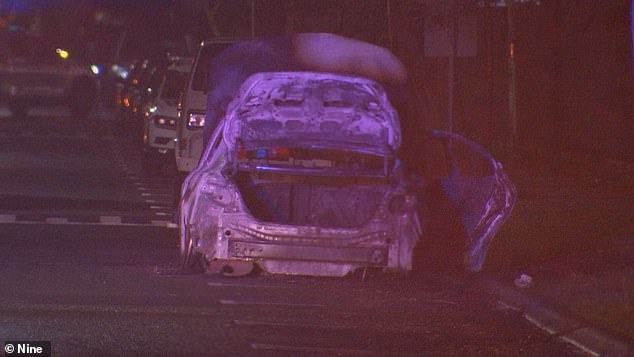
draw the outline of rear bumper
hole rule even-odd
[[[293,260],[322,262],[339,263],[349,263],[362,264],[366,266],[373,266],[382,267],[387,265],[388,251],[388,247],[335,247],[309,246],[282,244],[252,242],[232,240],[229,243],[229,252],[232,258],[243,259],[270,259]]]

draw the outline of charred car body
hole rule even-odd
[[[342,276],[361,268],[377,268],[390,271],[411,271],[415,248],[426,250],[425,210],[432,206],[425,203],[422,187],[426,180],[409,180],[397,155],[401,139],[399,120],[379,83],[361,77],[311,72],[272,72],[253,75],[243,85],[211,139],[198,167],[188,177],[183,186],[180,216],[181,253],[188,267],[203,263],[210,270],[232,275],[249,272],[256,263],[264,272],[324,276]],[[510,213],[515,201],[515,191],[498,162],[485,150],[460,135],[433,130],[426,139],[431,153],[437,152],[440,166],[435,175],[452,204],[457,207],[466,235],[466,242],[456,253],[464,256],[464,267],[472,272],[481,270],[491,240]]]
[[[236,265],[257,263],[261,269],[273,273],[342,276],[358,268],[369,266],[398,270],[410,270],[412,250],[420,234],[417,218],[415,197],[408,193],[400,161],[395,157],[401,138],[398,118],[380,85],[368,79],[331,74],[306,72],[257,73],[244,83],[239,95],[229,107],[226,117],[216,130],[198,166],[185,180],[181,205],[181,248],[188,265],[203,260],[227,272],[237,271]]]
[[[88,115],[98,95],[98,84],[97,77],[99,70],[97,66],[77,61],[75,54],[67,49],[56,47],[39,37],[22,33],[10,34],[0,34],[0,48],[2,52],[0,56],[0,101],[7,103],[13,115],[20,116],[25,115],[31,106],[43,104],[66,104],[73,115],[78,116]]]
[[[490,241],[510,213],[515,201],[515,191],[498,162],[485,149],[454,133],[431,131],[422,141],[420,161],[426,168],[424,177],[409,177],[398,155],[401,139],[401,127],[393,103],[402,104],[407,75],[404,65],[387,49],[365,42],[326,33],[301,33],[279,38],[255,39],[233,45],[217,55],[210,65],[205,132],[206,148],[198,164],[182,185],[180,207],[180,249],[185,267],[202,266],[209,270],[231,275],[247,274],[256,264],[265,272],[307,275],[342,276],[361,268],[376,268],[393,271],[408,271],[420,261],[421,251],[433,256],[435,247],[448,245],[445,235],[433,224],[434,214],[441,217],[447,213],[440,201],[451,207],[454,219],[449,225],[461,227],[460,244],[452,253],[459,258],[461,266],[471,271],[481,271]]]

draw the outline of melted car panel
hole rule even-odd
[[[517,199],[515,188],[506,174],[501,163],[494,158],[489,152],[471,141],[457,134],[433,129],[426,138],[426,149],[433,153],[432,161],[435,163],[427,174],[427,182],[436,180],[457,212],[465,238],[464,246],[456,249],[463,249],[464,267],[470,271],[480,271],[483,267],[488,249],[494,236],[509,216]],[[434,207],[434,202],[427,202],[423,196],[421,204],[428,207]]]
[[[400,128],[396,114],[391,106],[383,89],[373,81],[357,77],[351,81],[348,77],[330,74],[307,72],[276,72],[257,74],[249,78],[244,84],[238,98],[230,104],[225,136],[229,146],[235,146],[235,141],[239,139],[243,145],[248,146],[263,140],[268,141],[284,140],[297,141],[312,140],[323,142],[330,140],[340,145],[353,143],[382,148],[389,146],[391,150],[397,150],[400,144]]]

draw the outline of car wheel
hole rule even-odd
[[[160,176],[162,172],[163,167],[163,163],[161,159],[153,152],[147,149],[144,149],[142,154],[141,161],[142,170],[145,176],[152,177]]]
[[[182,172],[177,170],[173,177],[173,185],[172,183],[174,202],[173,200],[173,205],[174,209],[178,209],[181,200],[182,188],[183,183],[187,176],[187,173]]]
[[[189,273],[201,273],[205,270],[203,257],[201,253],[195,250],[196,241],[194,239],[190,231],[190,229],[188,226],[183,230],[184,234],[181,234],[180,246],[181,260],[181,271]]]
[[[21,117],[19,118],[26,117],[28,110],[28,105],[25,101],[19,100],[16,100],[9,102],[8,106],[10,111],[14,117]]]

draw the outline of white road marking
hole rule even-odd
[[[279,302],[255,301],[249,301],[227,300],[223,300],[219,300],[220,304],[225,305],[246,305],[269,306],[276,306],[299,307],[316,307],[321,308],[326,306],[322,304],[291,303]]]
[[[45,223],[50,224],[67,224],[68,222],[68,218],[62,217],[48,217],[45,219]]]
[[[152,220],[151,223],[152,225],[157,226],[162,226],[167,227],[171,222],[163,220]]]
[[[288,289],[295,288],[292,286],[277,286],[269,285],[247,284],[242,284],[228,283],[212,282],[208,282],[207,284],[208,286],[219,287],[228,287],[249,288],[265,288],[284,289]]]
[[[44,221],[0,221],[0,224],[34,225],[58,225],[91,226],[116,226],[139,227],[162,227],[172,229],[178,228],[178,226],[174,224],[169,222],[165,223],[157,221],[152,223],[112,223],[90,222],[81,222],[69,221],[65,219],[53,218],[55,219],[48,219]]]
[[[16,215],[8,214],[3,214],[1,215],[0,216],[0,223],[12,223],[16,221]]]
[[[272,351],[279,351],[300,353],[315,352],[324,353],[327,355],[340,355],[344,354],[357,355],[391,355],[383,351],[360,350],[329,347],[321,347],[299,346],[279,345],[271,344],[251,343],[250,347],[255,350]]]
[[[310,328],[333,329],[358,329],[359,326],[348,324],[330,324],[308,323],[285,322],[265,321],[241,320],[234,320],[233,323],[238,326],[260,326],[283,327]]]
[[[290,328],[323,329],[346,330],[352,329],[357,330],[379,331],[393,333],[397,333],[401,334],[406,332],[411,333],[421,334],[425,333],[425,329],[423,326],[416,324],[406,324],[390,325],[378,327],[371,325],[361,325],[349,323],[334,323],[304,322],[287,322],[277,321],[255,320],[233,320],[232,323],[237,326],[245,326],[256,327],[261,326]]]

